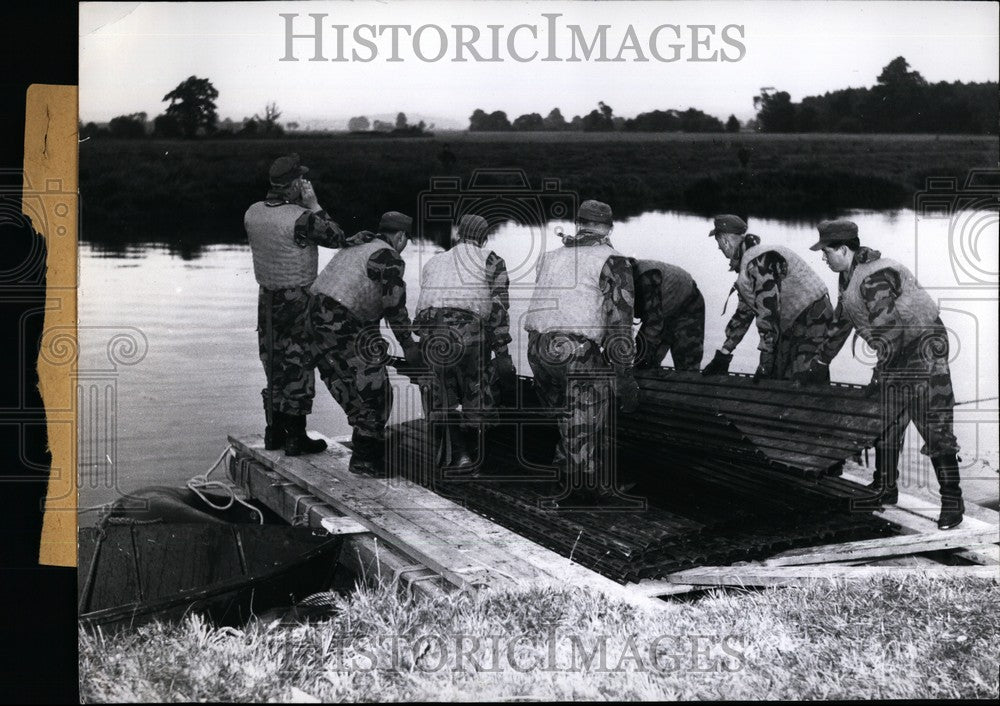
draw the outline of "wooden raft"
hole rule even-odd
[[[621,585],[478,515],[412,482],[398,478],[378,478],[350,473],[348,466],[351,450],[335,441],[322,453],[289,458],[281,451],[265,451],[261,434],[245,437],[228,437],[238,456],[249,458],[311,495],[319,502],[366,527],[371,534],[437,573],[453,586],[461,588],[525,586],[588,587],[641,607],[660,607],[664,604],[631,587]]]

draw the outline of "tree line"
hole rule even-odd
[[[904,57],[897,57],[886,65],[871,88],[850,88],[803,98],[801,102],[794,103],[787,92],[765,87],[754,100],[757,116],[758,129],[763,132],[805,133],[818,132],[853,133],[936,133],[996,135],[1000,126],[1000,93],[996,82],[976,83],[948,82],[928,83],[920,73],[912,69]]]
[[[618,131],[635,132],[737,132],[742,128],[737,118],[732,114],[725,124],[717,118],[692,107],[684,111],[674,110],[657,110],[641,113],[632,119],[614,115],[612,107],[601,101],[595,109],[583,116],[577,115],[567,121],[558,107],[553,108],[544,118],[538,113],[523,114],[510,121],[506,113],[500,110],[489,113],[477,108],[470,117],[469,131],[505,132],[562,131],[604,132]]]

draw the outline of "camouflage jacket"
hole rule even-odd
[[[610,363],[618,373],[628,370],[633,366],[635,347],[632,336],[635,302],[635,292],[631,263],[626,256],[612,256],[607,259],[600,273],[599,286],[603,296],[602,313],[607,324],[605,338],[602,346]],[[609,238],[583,235],[572,239],[564,239],[564,244],[569,247],[599,244],[611,245]]]
[[[509,330],[509,278],[504,260],[492,251],[485,262],[485,276],[490,290],[491,308],[485,324],[485,331],[488,345],[498,356],[508,353],[508,345],[512,340]],[[446,324],[432,310],[418,312],[414,324],[426,330]],[[466,328],[466,317],[458,315],[466,312],[456,311],[454,322]],[[469,241],[478,246],[477,242]]]
[[[311,244],[331,248],[340,248],[348,245],[359,244],[366,241],[357,239],[359,234],[354,236],[346,237],[342,229],[329,215],[324,209],[315,212],[307,210],[301,214],[294,226],[294,242],[301,247]],[[296,202],[287,201],[279,191],[271,190],[267,195],[265,202],[268,206],[277,206]]]
[[[732,352],[742,340],[755,318],[760,338],[761,363],[765,364],[774,354],[780,330],[780,304],[781,282],[787,274],[787,262],[781,255],[773,251],[768,251],[747,264],[747,274],[753,287],[755,302],[749,303],[738,297],[737,308],[725,329],[726,339],[722,349],[726,352]],[[738,263],[748,245],[745,241],[733,260]],[[758,312],[767,312],[759,316]]]
[[[383,248],[374,253],[368,260],[366,271],[368,277],[379,284],[381,291],[382,315],[404,350],[416,344],[413,338],[412,328],[406,305],[405,264],[400,254],[393,248]]]
[[[882,269],[868,276],[860,285],[860,294],[867,310],[872,331],[888,344],[877,352],[876,371],[883,371],[902,351],[903,323],[895,310],[895,302],[901,292],[901,283],[898,273],[890,269]],[[844,310],[842,297],[857,264],[870,262],[881,257],[880,251],[862,246],[855,254],[850,269],[840,274],[838,285],[838,302],[834,312],[834,318],[827,330],[826,339],[816,357],[822,364],[829,364],[844,345],[853,327],[851,320]]]

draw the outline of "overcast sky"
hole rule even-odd
[[[104,122],[117,115],[145,110],[151,118],[164,110],[162,96],[191,74],[209,78],[218,90],[218,116],[237,120],[261,111],[266,103],[275,100],[283,112],[282,120],[306,124],[401,111],[466,128],[473,109],[504,110],[510,119],[530,111],[545,114],[558,105],[566,119],[591,111],[601,99],[625,118],[653,109],[697,107],[724,120],[731,112],[743,120],[753,117],[752,97],[765,85],[788,91],[794,100],[842,88],[873,85],[883,65],[901,55],[929,81],[997,81],[1000,62],[997,3],[931,2],[533,2],[360,0],[355,2],[254,3],[82,3],[80,10],[80,119]],[[352,49],[365,58],[371,52],[351,38],[359,25],[410,25],[413,30],[428,24],[443,27],[448,47],[442,60],[425,63],[414,54],[412,37],[400,32],[400,62],[389,62],[391,45],[388,30],[374,40],[379,55],[371,62],[350,60]],[[641,49],[623,52],[624,62],[541,61],[548,49],[547,21],[541,13],[557,13],[556,57],[571,57],[571,23],[589,40],[602,24],[609,25],[607,57],[615,58],[631,24]],[[312,32],[310,13],[324,13],[324,57],[335,57],[339,45],[332,24],[345,25],[345,62],[313,62],[313,40],[294,40],[295,63],[278,61],[285,55],[285,20],[278,13],[297,13],[295,32]],[[480,27],[479,53],[490,56],[490,25],[500,25],[501,62],[456,61],[455,23]],[[668,43],[683,44],[680,61],[665,63],[650,57],[649,38],[655,26],[680,25],[682,40],[661,31],[656,47],[669,58]],[[514,49],[523,57],[539,51],[535,60],[519,63],[506,50],[510,29],[523,22],[537,29],[517,32]],[[421,34],[421,51],[432,59],[441,44],[436,29]],[[702,39],[712,33],[709,44],[694,48],[689,25],[714,25],[715,31],[698,30]],[[732,34],[745,48],[721,40],[723,26],[743,25],[743,36]],[[694,51],[706,57],[715,52],[740,61],[689,61]],[[650,61],[636,61],[639,52]]]

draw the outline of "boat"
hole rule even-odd
[[[137,626],[152,620],[173,621],[193,612],[204,614],[214,625],[241,625],[251,617],[278,606],[288,606],[305,597],[331,588],[344,538],[319,529],[257,524],[158,522],[142,523],[132,521],[79,529],[79,622],[86,627],[112,631]]]

